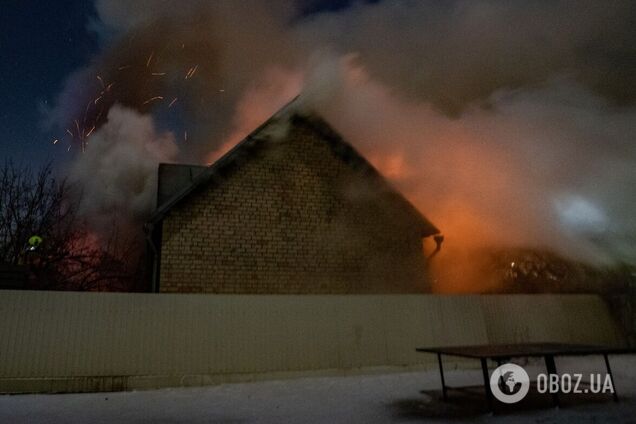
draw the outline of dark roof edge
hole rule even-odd
[[[257,136],[261,131],[283,115],[288,112],[291,106],[299,96],[297,96],[238,143],[205,170],[196,177],[192,184],[183,190],[154,211],[147,222],[150,224],[155,224],[164,218],[169,211],[184,198],[197,189],[201,185],[208,182],[217,172],[222,170],[227,166],[231,164],[235,156],[237,156],[243,148],[253,145],[257,140]]]
[[[302,122],[321,134],[331,145],[333,151],[340,159],[356,166],[360,166],[370,175],[383,186],[384,190],[407,208],[408,212],[418,218],[425,225],[422,229],[422,237],[429,236],[440,232],[417,208],[386,180],[384,176],[353,147],[340,136],[325,120],[314,114],[309,114],[300,106],[297,110],[294,106],[298,97],[297,96],[238,143],[224,155],[196,177],[192,184],[177,194],[154,211],[146,223],[153,225],[162,220],[170,210],[201,186],[210,182],[218,175],[223,175],[225,170],[235,164],[235,160],[241,156],[243,152],[249,151],[259,140],[258,136],[261,131],[277,120],[289,114],[288,119]]]

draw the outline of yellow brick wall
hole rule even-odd
[[[427,291],[428,287],[421,238],[413,224],[370,179],[335,156],[328,143],[308,127],[294,126],[286,141],[270,141],[265,148],[257,151],[220,184],[209,186],[187,198],[171,210],[163,220],[160,278],[161,292],[344,294],[349,293],[414,293]]]

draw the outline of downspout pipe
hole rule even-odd
[[[151,223],[145,223],[144,226],[144,230],[147,242],[152,252],[152,266],[151,287],[151,291],[154,293],[158,292],[158,283],[157,279],[158,271],[158,256],[159,254],[158,249],[154,242],[153,237],[155,226]]]
[[[436,256],[440,251],[444,240],[444,236],[440,234],[433,236],[433,240],[434,240],[436,244],[436,247],[434,251],[427,257],[427,262],[430,262],[434,256]]]

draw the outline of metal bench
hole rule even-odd
[[[443,400],[447,401],[447,391],[448,387],[445,382],[443,366],[442,355],[479,359],[481,363],[485,392],[489,410],[493,412],[493,396],[490,386],[487,360],[490,359],[501,365],[504,361],[508,361],[512,358],[527,357],[543,357],[549,375],[556,375],[557,371],[554,358],[558,356],[576,356],[603,355],[607,371],[612,384],[614,401],[619,401],[611,370],[608,355],[613,354],[623,354],[636,353],[636,349],[590,345],[555,343],[525,343],[519,344],[485,345],[417,348],[416,352],[433,353],[437,355],[442,389]],[[559,403],[558,393],[552,393],[553,404],[558,407]]]

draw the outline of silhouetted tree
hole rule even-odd
[[[78,215],[82,196],[71,191],[65,180],[54,179],[50,164],[35,172],[29,167],[19,167],[8,160],[0,169],[0,262],[27,267],[29,274],[29,284],[30,288],[66,290],[123,290],[138,289],[137,281],[141,279],[141,241],[125,239],[114,222],[109,236],[92,234],[86,221]],[[29,240],[33,236],[39,236],[43,242],[34,249],[30,249]]]

